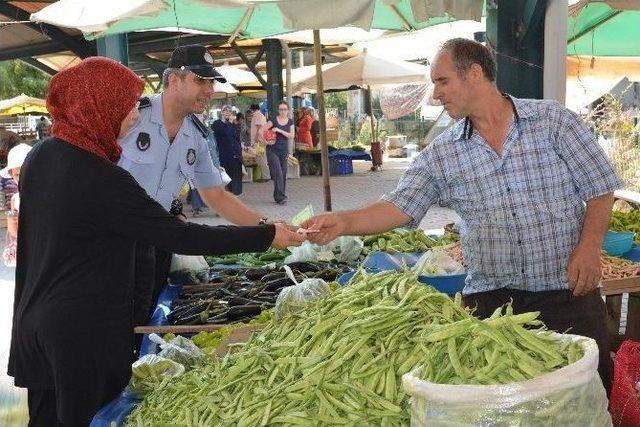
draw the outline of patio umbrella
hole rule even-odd
[[[10,116],[11,115],[35,113],[48,113],[45,100],[28,96],[24,94],[18,96],[10,99],[0,101],[0,115]]]
[[[369,54],[366,49],[363,53],[322,72],[322,78],[324,90],[347,90],[355,87],[366,88],[369,99],[369,105],[372,105],[371,94],[371,86],[406,83],[430,83],[429,67],[400,60],[392,60]],[[310,77],[294,85],[294,92],[316,92],[318,87],[315,77]],[[374,116],[370,113],[372,144],[376,138]]]
[[[429,67],[401,60],[391,60],[370,54],[366,51],[322,72],[322,76],[325,90],[345,90],[355,87],[365,87],[390,84],[429,82]],[[295,92],[317,92],[317,82],[313,75],[292,86]]]

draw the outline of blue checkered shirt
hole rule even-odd
[[[465,134],[467,120],[461,120],[441,135],[417,157],[401,179],[396,189],[381,198],[392,203],[412,218],[409,226],[416,227],[434,203],[454,209],[461,218],[460,230],[463,254],[469,272],[463,293],[468,294],[504,288],[532,291],[542,291],[567,289],[566,271],[569,257],[579,241],[585,212],[585,201],[614,191],[623,186],[593,134],[578,116],[554,101],[511,98],[514,106],[514,119],[503,147],[502,157],[493,151],[477,131]]]

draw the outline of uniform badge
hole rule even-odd
[[[146,151],[150,146],[150,136],[148,133],[144,132],[140,132],[137,137],[136,142],[137,148],[141,151]]]
[[[189,165],[193,165],[195,163],[196,159],[196,154],[195,150],[191,148],[192,149],[188,149],[186,157],[187,162]]]

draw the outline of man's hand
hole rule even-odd
[[[286,226],[280,223],[274,224],[275,228],[275,235],[273,240],[271,244],[272,247],[278,249],[283,249],[292,246],[298,246],[302,244],[305,240],[305,236],[294,231],[290,231]]]
[[[305,221],[300,226],[311,231],[318,231],[313,233],[309,233],[307,237],[311,242],[322,245],[326,244],[333,240],[344,232],[346,228],[346,225],[343,218],[340,213],[326,213],[311,218]]]
[[[601,251],[599,246],[587,246],[579,244],[570,256],[567,271],[567,278],[570,288],[573,292],[574,296],[582,296],[587,294],[595,289],[601,280],[601,260],[600,255]]]

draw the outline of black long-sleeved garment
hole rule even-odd
[[[138,241],[180,254],[219,254],[266,250],[276,233],[273,226],[245,227],[211,227],[183,222],[169,214],[142,189],[128,172],[89,153],[54,138],[45,140],[34,147],[22,168],[20,184],[21,203],[13,326],[9,370],[18,387],[55,390],[59,420],[66,425],[86,425],[97,408],[117,395],[129,380],[133,337],[132,322],[132,292],[134,277],[134,242]]]

